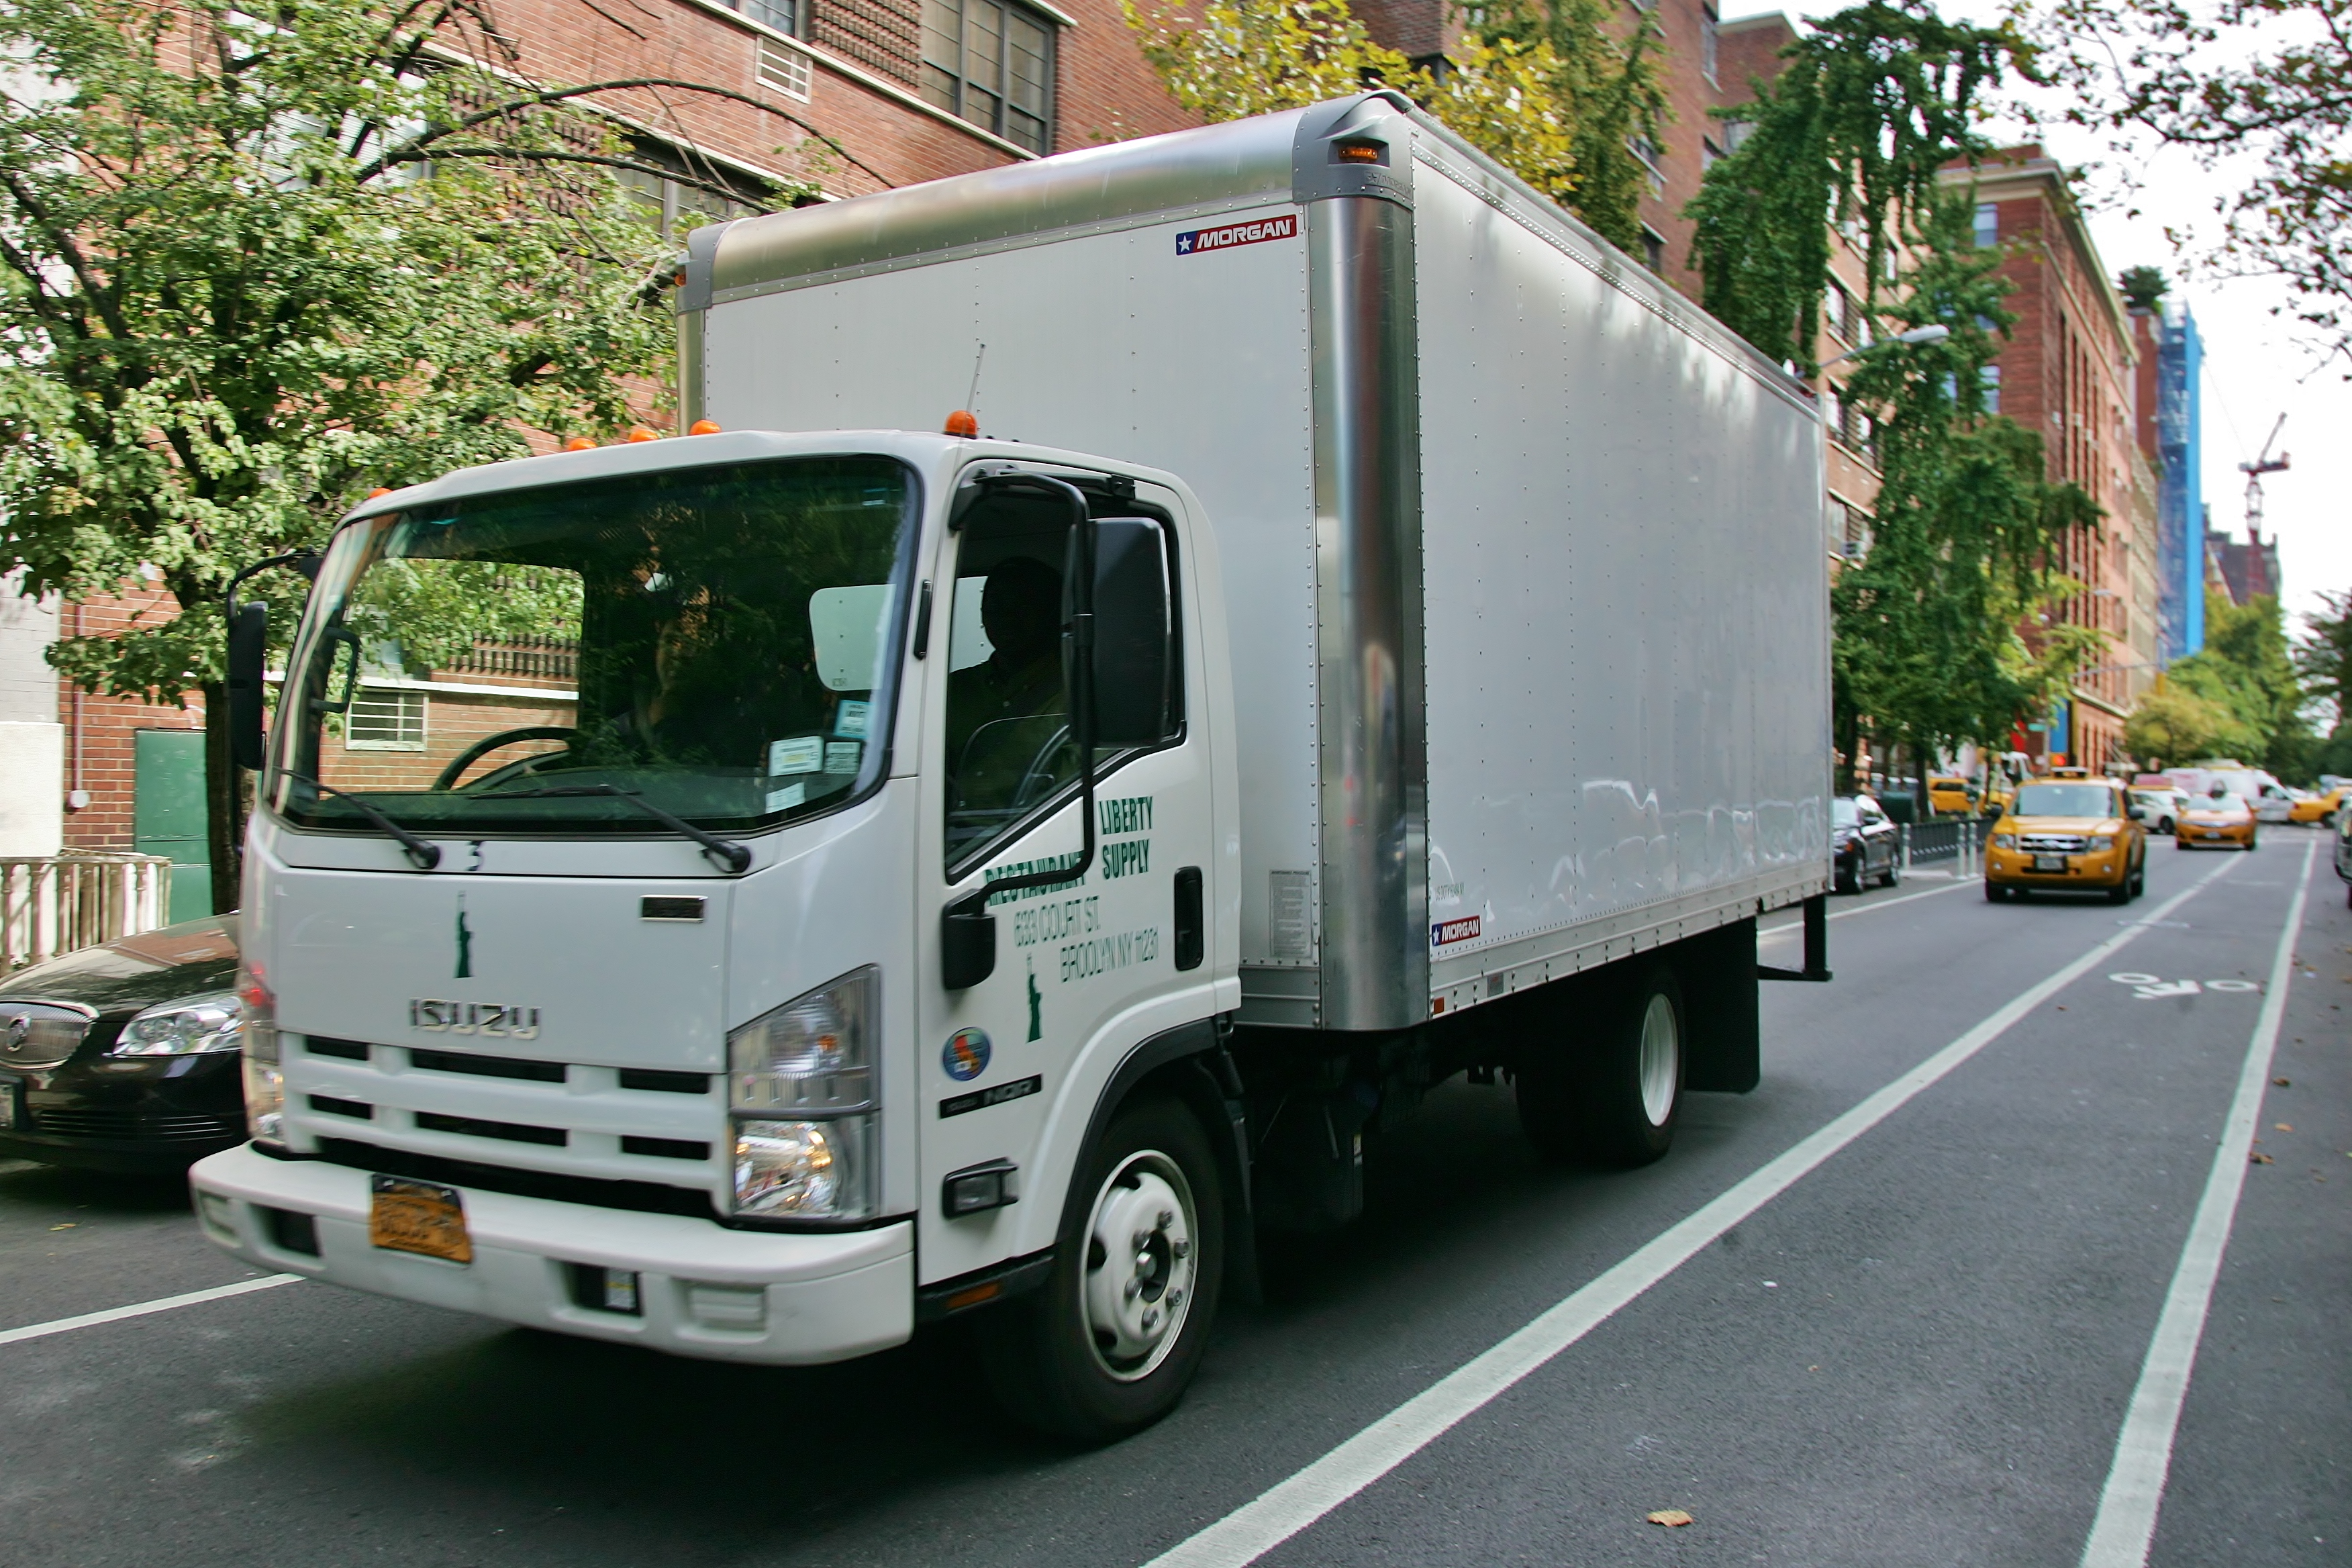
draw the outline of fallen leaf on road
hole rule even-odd
[[[51,1231],[60,1231],[65,1229],[76,1227],[76,1222],[69,1222],[62,1224],[56,1225],[49,1227]]]
[[[2280,1087],[2290,1087],[2290,1079],[2282,1076],[2273,1079],[2274,1085]]]
[[[2255,1152],[2250,1155],[2251,1163],[2265,1164],[2274,1163],[2273,1157],[2265,1153]]]
[[[2294,1131],[2291,1124],[2281,1122],[2274,1124],[2274,1130],[2285,1132]]]
[[[1658,1525],[1671,1527],[1685,1526],[1693,1522],[1693,1516],[1686,1511],[1677,1509],[1654,1510],[1646,1516],[1646,1521]]]

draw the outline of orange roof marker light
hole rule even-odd
[[[690,426],[688,432],[689,436],[703,436],[721,433],[721,427],[717,422],[708,419],[698,419]]]
[[[980,433],[976,416],[966,410],[957,410],[949,415],[943,427],[943,434],[962,438],[976,438]]]
[[[641,425],[631,427],[625,438],[628,443],[652,442],[660,439],[659,434],[649,426]]]
[[[599,445],[594,439],[585,437],[576,437],[565,441],[562,449],[566,451],[579,451],[595,449]]]

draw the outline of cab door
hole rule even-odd
[[[925,720],[926,826],[918,873],[921,926],[916,1113],[920,1122],[920,1280],[933,1284],[1052,1245],[1066,1173],[1040,1170],[1050,1127],[1084,1124],[1109,1069],[1204,981],[1201,888],[1212,841],[1206,737],[1184,720],[1184,673],[1195,632],[1177,591],[1181,549],[1176,506],[1132,499],[1096,480],[1085,486],[1090,513],[1130,544],[1156,542],[1166,619],[1154,632],[1099,604],[1097,640],[1163,638],[1167,683],[1157,739],[1097,749],[1094,857],[1076,879],[992,895],[993,968],[979,983],[950,988],[942,973],[941,921],[950,905],[997,880],[1076,869],[1086,842],[1066,658],[1074,509],[1065,493],[995,484],[959,499],[958,522],[934,563],[933,669]],[[1013,1201],[950,1214],[949,1181],[961,1174],[955,1190],[966,1199]],[[1097,708],[1134,707],[1134,690],[1108,690]]]

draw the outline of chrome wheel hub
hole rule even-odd
[[[1176,1163],[1156,1151],[1142,1151],[1129,1155],[1106,1181],[1097,1196],[1088,1227],[1087,1268],[1081,1285],[1084,1320],[1097,1363],[1113,1377],[1130,1382],[1150,1374],[1175,1344],[1192,1304],[1195,1274],[1196,1218],[1191,1187]]]
[[[1639,1057],[1640,1085],[1644,1111],[1651,1127],[1663,1127],[1673,1111],[1679,1079],[1679,1037],[1675,1008],[1666,995],[1660,994],[1650,996],[1642,1023]]]

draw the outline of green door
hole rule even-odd
[[[184,921],[213,913],[205,790],[205,736],[203,731],[142,730],[135,731],[134,847],[138,852],[169,857],[173,863],[169,879],[166,920]]]

